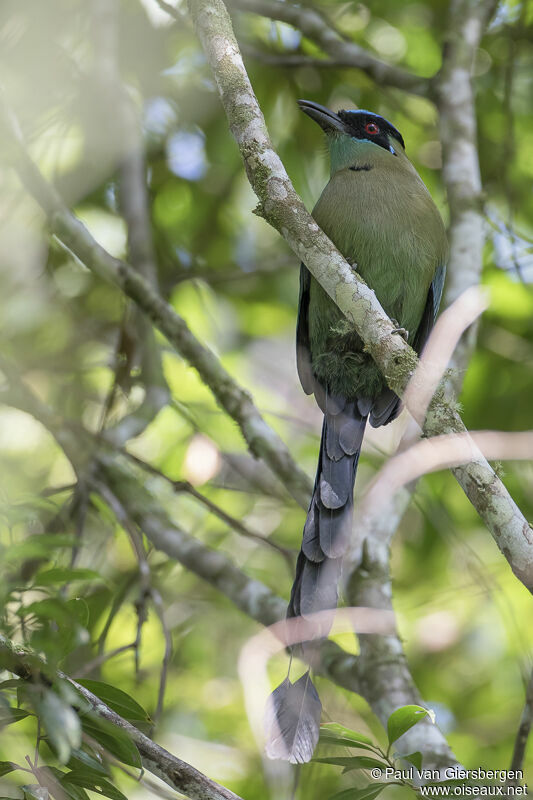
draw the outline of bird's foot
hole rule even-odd
[[[409,331],[403,327],[398,325],[400,324],[394,319],[391,320],[396,326],[391,333],[391,335],[401,335],[407,343],[409,336]]]

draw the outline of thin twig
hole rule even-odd
[[[533,669],[532,669],[526,689],[525,702],[518,730],[516,735],[512,759],[511,761],[510,770],[515,771],[521,771],[523,768],[527,745],[533,722]],[[514,781],[510,781],[511,785],[518,785],[521,781],[512,779]]]
[[[161,471],[129,452],[123,451],[124,455],[136,463],[143,469],[164,480],[171,485],[176,492],[186,492],[197,500],[216,516],[224,522],[235,532],[245,537],[258,541],[262,544],[270,547],[280,553],[284,558],[292,575],[294,564],[295,551],[293,551],[250,529],[242,522],[229,514],[223,509],[200,492],[187,481],[183,480],[174,480]]]
[[[122,653],[134,649],[136,643],[132,641],[132,643],[118,647],[110,651],[107,651],[99,655],[85,664],[73,673],[73,678],[80,679],[84,677],[100,667],[104,663]]]
[[[212,780],[190,765],[176,757],[154,742],[137,728],[112,710],[94,694],[65,674],[54,670],[34,651],[14,644],[0,633],[0,668],[6,669],[26,681],[39,680],[43,674],[52,682],[56,679],[69,680],[89,704],[95,713],[126,733],[135,744],[140,754],[144,768],[151,772],[176,791],[184,794],[192,800],[243,800],[239,796]]]
[[[241,611],[263,625],[270,625],[285,617],[286,601],[272,593],[263,583],[247,576],[221,552],[211,549],[183,531],[170,518],[144,485],[140,483],[126,462],[121,464],[115,453],[101,451],[98,458],[100,480],[110,487],[130,517],[155,548],[167,554],[228,598]],[[379,695],[368,693],[368,687],[360,681],[357,666],[359,658],[347,653],[330,640],[320,644],[320,662],[314,664],[318,672],[343,688],[365,696],[385,725],[392,708],[383,703],[383,697],[389,697],[386,691]],[[68,450],[74,463],[80,452],[60,428],[58,418],[14,375],[18,390],[10,401],[35,416],[56,438],[59,444]],[[106,633],[136,574],[133,572],[129,582],[125,583],[121,594],[114,602],[105,626]],[[437,740],[435,751],[438,755],[435,762],[441,764],[447,745],[439,730],[435,728]],[[432,740],[428,739],[428,744],[422,747],[428,764],[433,763]],[[449,765],[456,763],[452,756],[443,762]],[[389,699],[389,703],[394,703],[394,694]],[[101,648],[105,639],[105,633],[101,638]]]
[[[168,671],[172,655],[172,637],[165,618],[165,611],[161,595],[157,589],[152,588],[151,597],[154,609],[159,619],[164,639],[165,645],[163,657],[161,664],[160,676],[158,694],[156,708],[152,716],[153,721],[152,732],[160,718],[163,710]]]
[[[259,413],[250,395],[229,375],[213,352],[195,338],[185,322],[142,276],[127,263],[110,255],[92,236],[86,227],[65,207],[56,191],[45,179],[25,149],[10,111],[0,105],[0,127],[6,135],[14,164],[24,184],[49,217],[50,228],[62,244],[91,269],[106,280],[116,284],[132,299],[136,302],[181,355],[197,370],[202,380],[211,390],[218,402],[237,423],[252,453],[265,461],[291,494],[303,507],[307,507],[312,488],[310,479],[295,462],[288,448]]]
[[[172,654],[172,638],[165,619],[163,602],[159,591],[152,586],[150,569],[141,535],[133,521],[120,501],[116,496],[103,482],[95,481],[95,487],[112,510],[120,524],[128,534],[132,543],[137,559],[141,584],[141,594],[137,605],[138,623],[136,640],[134,644],[136,674],[139,675],[139,657],[141,642],[142,627],[147,618],[146,605],[148,600],[151,600],[162,629],[165,644],[165,648],[161,666],[158,695],[156,710],[152,716],[155,725],[162,713],[168,669]]]
[[[140,588],[139,597],[136,603],[137,619],[137,632],[134,645],[135,665],[135,672],[138,679],[140,668],[140,652],[143,626],[147,618],[146,605],[152,591],[150,570],[141,536],[120,501],[103,481],[94,480],[93,485],[95,489],[101,496],[109,507],[121,526],[128,535],[137,560]]]

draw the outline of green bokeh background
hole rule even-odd
[[[290,446],[295,459],[312,476],[319,444],[320,414],[298,385],[293,345],[299,265],[281,238],[251,211],[256,205],[207,67],[187,18],[175,23],[152,1],[123,0],[120,8],[119,69],[143,119],[150,211],[161,292],[253,397],[264,416]],[[531,668],[533,604],[530,595],[517,580],[451,474],[442,471],[422,479],[393,543],[394,602],[403,642],[416,683],[464,766],[507,769],[524,699],[524,678]],[[521,431],[532,427],[533,365],[533,250],[533,4],[501,3],[475,61],[479,151],[488,219],[483,281],[490,291],[490,306],[481,319],[477,348],[466,373],[461,398],[463,418],[469,428]],[[43,585],[38,576],[53,566],[69,565],[71,540],[53,542],[35,571],[28,567],[33,539],[44,533],[73,535],[72,522],[56,518],[72,496],[73,470],[50,434],[27,414],[3,405],[0,409],[0,492],[3,503],[0,536],[2,630],[17,640],[24,639],[72,674],[91,659],[114,600],[122,596],[108,633],[106,647],[114,649],[135,639],[139,585],[129,539],[103,504],[95,501],[87,517],[79,564],[100,576],[73,583]],[[93,83],[99,56],[90,5],[79,0],[5,0],[0,11],[0,72],[8,101],[18,114],[31,153],[101,244],[117,256],[126,256],[126,230],[117,208],[117,167],[122,145],[113,134],[113,117]],[[119,292],[99,280],[44,232],[42,215],[5,168],[0,196],[0,330],[2,351],[15,361],[24,380],[60,417],[95,430],[113,378],[112,363],[125,301]],[[154,584],[161,592],[174,645],[163,714],[156,738],[170,750],[246,798],[286,797],[293,779],[279,766],[263,762],[251,734],[237,668],[240,649],[260,628],[211,587],[155,551],[150,556]],[[273,480],[268,494],[245,480],[252,465],[237,427],[218,407],[194,371],[159,338],[172,401],[127,449],[176,480],[190,479],[206,496],[257,532],[297,551],[305,515]],[[305,97],[335,108],[359,106],[385,115],[403,132],[409,154],[447,220],[435,107],[428,101],[377,84],[355,69],[268,66],[248,55],[247,66],[274,143],[297,189],[310,209],[327,179],[328,167],[320,130],[297,111],[296,98]],[[369,4],[330,2],[315,4],[351,39],[380,56],[428,77],[439,69],[448,4],[437,0],[413,3],[382,0]],[[226,554],[248,574],[288,598],[292,577],[281,555],[261,544],[237,535],[190,496],[174,493],[163,480],[148,476],[145,483],[183,529]],[[155,708],[164,643],[158,618],[151,611],[143,631],[139,674],[135,674],[131,651],[114,657],[90,675],[131,693],[149,712]],[[287,25],[236,13],[236,30],[241,41],[262,52],[319,55],[316,47]],[[317,678],[326,717],[386,742],[382,727],[362,699]],[[324,798],[365,779],[321,763],[301,768],[297,797]],[[363,452],[356,491],[359,497],[401,436],[402,420],[392,430],[371,432]],[[501,466],[503,480],[527,518],[533,517],[533,463],[515,462]],[[35,724],[27,719],[0,733],[0,759],[23,762],[34,746]],[[65,606],[65,621],[31,618],[21,627],[22,608],[49,595]],[[111,414],[111,423],[138,403],[143,391],[133,377],[131,394],[120,394]],[[149,791],[117,773],[117,782],[129,798],[149,797]],[[18,797],[19,774],[0,778],[1,795]],[[286,662],[280,655],[271,664],[272,682],[282,675]],[[353,653],[358,644],[345,634],[338,641]],[[390,788],[384,796],[408,797],[406,789]],[[533,782],[531,745],[525,781]],[[516,235],[501,232],[510,220]],[[514,260],[504,253],[513,240]],[[228,465],[240,462],[244,477]]]

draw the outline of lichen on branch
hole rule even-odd
[[[239,147],[250,183],[259,200],[259,212],[283,237],[355,328],[392,389],[402,396],[411,380],[424,381],[424,369],[420,367],[416,353],[399,337],[392,335],[394,326],[379,303],[375,294],[317,225],[296,193],[281,161],[271,144],[263,116],[246,71],[227,10],[222,0],[188,0],[197,32],[214,75],[231,130]],[[479,451],[471,463],[454,471],[463,489],[485,523],[518,579],[533,593],[533,541],[528,534],[530,526],[503,484]],[[430,403],[424,429],[427,435],[464,433],[466,429],[443,380]]]

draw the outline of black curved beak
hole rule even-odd
[[[301,99],[297,101],[300,109],[312,119],[319,124],[322,129],[327,133],[331,133],[333,131],[337,131],[342,133],[346,133],[346,127],[344,123],[336,113],[321,105],[311,101]]]

